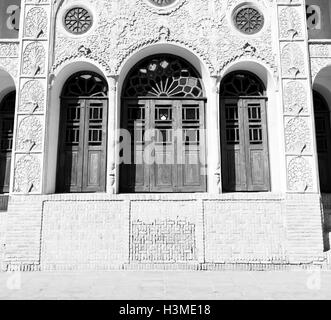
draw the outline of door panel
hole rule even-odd
[[[121,191],[126,192],[206,192],[206,176],[201,163],[205,163],[205,139],[203,131],[204,127],[204,102],[197,101],[161,100],[153,100],[125,101],[122,120],[122,127],[128,129],[134,138],[131,147],[131,153],[136,156],[131,158],[132,160],[143,159],[144,154],[146,162],[121,165]],[[146,131],[149,135],[143,135]]]
[[[72,100],[66,100],[62,101],[61,119],[60,124],[65,127],[60,128],[60,140],[58,168],[58,186],[57,188],[59,192],[82,192],[82,180],[83,160],[82,156],[84,144],[84,128],[85,102],[81,100],[76,99]]]
[[[107,117],[107,101],[103,99],[62,99],[61,122],[62,127],[60,133],[59,149],[58,178],[57,188],[58,192],[100,192],[105,191],[106,161],[106,147],[107,139],[106,135]]]
[[[178,148],[179,158],[179,168],[180,172],[178,184],[180,192],[185,192],[185,190],[189,190],[192,192],[207,192],[207,181],[206,158],[205,150],[206,146],[205,135],[204,128],[205,130],[205,105],[203,101],[187,101],[180,101],[179,107],[178,118],[179,128],[182,132],[182,140],[177,141],[180,147]]]
[[[150,129],[155,131],[152,137],[151,145],[154,149],[154,162],[150,168],[150,192],[172,192],[176,189],[177,172],[177,168],[175,164],[175,141],[174,136],[175,124],[175,120],[177,116],[177,112],[178,104],[172,101],[153,100],[155,101],[150,101]]]
[[[66,151],[65,154],[64,170],[65,174],[64,179],[65,177],[65,186],[70,189],[80,191],[79,184],[80,186],[79,167],[79,152],[77,151]]]
[[[248,191],[269,191],[270,187],[269,164],[267,129],[266,123],[265,100],[261,99],[247,99],[242,101],[242,110],[244,114],[244,123],[245,131],[244,135],[245,139],[245,143],[247,182]]]
[[[107,101],[99,99],[90,99],[85,101],[85,108],[86,112],[84,129],[85,135],[84,139],[83,180],[83,192],[100,192],[105,191],[106,177],[106,148],[107,138],[106,134],[107,130]]]
[[[222,159],[223,187],[224,191],[231,192],[260,191],[270,191],[270,186],[269,165],[268,144],[266,118],[266,108],[265,100],[261,99],[222,99],[221,109]]]
[[[222,101],[221,108],[221,116],[222,148],[223,154],[222,159],[223,187],[224,191],[233,192],[245,191],[247,188],[246,168],[244,156],[245,154],[245,141],[243,133],[244,129],[243,127],[241,101],[237,99],[228,99]]]
[[[121,166],[121,177],[120,186],[122,192],[149,192],[149,167],[144,160],[144,153],[146,144],[145,141],[145,134],[147,122],[150,118],[145,116],[149,113],[149,105],[148,101],[142,101],[131,100],[123,103],[121,128],[128,130],[130,137],[124,137],[122,155],[124,163]]]

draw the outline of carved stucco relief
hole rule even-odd
[[[47,14],[44,8],[42,7],[32,7],[28,12],[25,19],[25,23],[24,36],[28,38],[45,38],[47,34],[47,30],[48,20]]]
[[[0,68],[9,73],[15,81],[18,75],[19,58],[19,54],[18,43],[6,42],[0,42]]]
[[[44,111],[45,103],[45,94],[43,86],[40,80],[30,80],[25,83],[22,87],[20,95],[19,110],[20,113],[28,113],[30,114],[36,112],[40,112]]]
[[[299,9],[295,7],[283,7],[285,8],[280,7],[282,8],[279,15],[280,38],[285,39],[293,39],[302,38],[303,36],[303,29],[301,17],[299,11]]]
[[[193,51],[205,62],[212,74],[216,74],[230,62],[246,54],[254,56],[275,68],[275,57],[272,48],[272,40],[270,23],[258,34],[247,41],[247,37],[235,31],[226,16],[226,7],[224,1],[212,1],[196,0],[184,1],[180,8],[165,15],[158,15],[147,8],[144,0],[124,0],[116,3],[112,1],[100,0],[90,0],[89,5],[97,16],[97,25],[92,32],[83,37],[74,37],[64,30],[62,26],[62,16],[57,16],[57,22],[55,48],[56,55],[53,70],[64,62],[70,60],[74,61],[81,56],[85,56],[100,63],[110,74],[118,74],[123,63],[130,55],[144,47],[154,44],[164,42],[182,45]],[[70,1],[65,1],[68,5],[76,2]],[[234,2],[230,0],[227,5]],[[252,49],[247,51],[247,46]]]
[[[29,193],[33,192],[37,193],[41,191],[40,189],[41,183],[41,167],[40,158],[35,155],[28,154],[26,155],[17,156],[15,165],[14,182],[14,192],[21,193]]]
[[[307,84],[303,82],[299,81],[289,81],[284,83],[284,114],[291,114],[296,115],[306,113],[308,112],[308,105]]]
[[[29,116],[25,117],[18,117],[18,129],[16,141],[16,150],[22,152],[29,152],[36,151],[40,152],[42,147],[42,136],[43,132],[42,117],[34,116]]]
[[[307,157],[297,156],[299,157],[294,157],[289,160],[288,165],[288,190],[295,192],[303,192],[312,191],[314,187],[313,180],[313,176],[311,160]]]
[[[288,43],[283,45],[281,53],[282,67],[282,71],[283,77],[289,77],[291,78],[302,77],[306,75],[304,52],[302,48],[300,43],[292,42],[294,43]]]
[[[302,118],[296,117],[298,118],[290,118],[286,120],[285,128],[286,152],[291,153],[298,154],[307,153],[311,152],[311,132],[308,124],[308,120],[306,118]]]
[[[23,53],[23,60],[22,73],[25,75],[31,76],[42,75],[45,73],[45,67],[46,51],[44,45],[39,42],[36,41],[29,43],[26,47]]]
[[[313,81],[314,81],[319,72],[326,67],[331,66],[331,44],[311,44],[309,47],[310,51],[311,67],[312,77]]]

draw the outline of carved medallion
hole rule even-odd
[[[64,21],[65,26],[68,31],[74,34],[81,34],[85,33],[91,28],[93,20],[91,14],[84,8],[78,7],[74,7],[67,12],[65,16]]]
[[[252,7],[244,6],[243,8],[239,8],[236,12],[234,16],[235,24],[238,29],[242,32],[248,34],[254,34],[258,32],[263,28],[264,24],[264,17],[262,13],[258,10],[257,9]]]
[[[155,5],[160,7],[164,7],[174,3],[177,0],[149,0],[151,3]]]

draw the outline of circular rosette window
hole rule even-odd
[[[87,9],[80,7],[76,7],[69,9],[66,13],[64,17],[64,25],[65,27],[70,33],[78,35],[86,33],[92,27],[93,21],[92,15]]]
[[[262,29],[264,25],[264,17],[262,13],[255,7],[254,7],[247,5],[243,5],[245,6],[241,6],[236,10],[235,11],[233,17],[234,23],[237,29],[243,33],[250,35],[251,34],[255,34],[262,30]]]

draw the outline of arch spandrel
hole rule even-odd
[[[105,61],[110,74],[119,75],[123,65],[130,57],[139,51],[153,45],[160,44],[178,45],[187,48],[198,56],[208,67],[210,74],[214,76],[234,57],[244,55],[247,50],[245,46],[247,39],[241,35],[234,32],[233,27],[228,19],[223,1],[212,3],[196,0],[184,1],[185,5],[166,15],[150,12],[146,7],[147,0],[131,1],[119,1],[115,7],[114,1],[101,0],[105,3],[93,1],[86,2],[86,6],[92,11],[95,25],[89,33],[76,38],[68,35],[61,24],[61,15],[69,5],[76,3],[71,1],[65,2],[59,7],[56,28],[54,66],[69,60],[74,61],[79,53],[81,45],[88,49],[81,55],[97,61]],[[268,22],[264,30],[253,37],[251,43],[259,57],[272,65],[275,59],[271,40],[270,22],[267,18]]]

